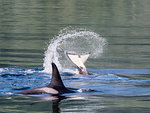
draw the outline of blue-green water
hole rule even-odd
[[[96,0],[92,1],[88,0],[65,0],[61,1],[51,0],[32,0],[28,1],[18,0],[2,0],[0,3],[0,113],[27,113],[33,113],[34,112],[39,113],[48,112],[59,113],[57,112],[97,113],[101,112],[106,113],[136,113],[149,113],[150,109],[150,71],[149,67],[150,55],[150,22],[149,24],[150,16],[150,0]],[[16,95],[15,92],[22,90],[39,87],[46,85],[49,83],[51,75],[47,70],[51,69],[50,64],[45,58],[49,58],[45,53],[48,49],[50,42],[51,44],[54,37],[54,43],[57,39],[55,38],[61,38],[60,34],[65,33],[65,37],[69,36],[65,30],[72,29],[76,30],[81,29],[86,29],[83,36],[84,41],[74,39],[70,41],[71,38],[65,42],[63,38],[59,49],[58,47],[59,57],[58,61],[59,61],[62,68],[60,69],[62,78],[65,85],[70,88],[78,89],[95,90],[91,92],[78,92],[70,94],[64,94],[59,97],[55,97],[48,95],[40,95],[28,96]],[[86,63],[88,71],[94,75],[84,76],[73,73],[75,69],[64,55],[66,49],[70,51],[73,50],[80,50],[88,52],[88,50],[93,54]],[[100,40],[96,37],[106,40],[104,42],[100,42],[100,45],[104,45],[101,50],[97,44]],[[95,50],[101,54],[95,56]],[[89,35],[86,34],[90,32],[95,34]],[[88,38],[92,36],[95,38]]]

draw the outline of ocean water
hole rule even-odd
[[[42,0],[32,1],[7,0],[3,1],[0,1],[0,78],[0,113],[44,113],[48,112],[57,113],[126,113],[149,113],[150,109],[150,70],[149,66],[150,60],[150,25],[149,21],[150,17],[150,1],[146,0],[117,0],[107,1],[101,0],[89,1],[85,0],[67,1]],[[75,91],[75,93],[65,94],[54,96],[46,94],[38,95],[17,95],[16,92],[39,87],[47,85],[51,79],[51,62],[54,62],[58,67],[63,81],[66,87]],[[66,55],[66,52],[70,52],[79,54],[90,53],[90,57],[85,64],[88,70],[92,75],[79,75],[77,69],[69,60]]]

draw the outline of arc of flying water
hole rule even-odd
[[[48,49],[45,52],[45,56],[43,65],[44,69],[44,72],[51,73],[52,69],[51,71],[51,62],[53,62],[57,64],[59,70],[61,71],[62,69],[62,67],[59,61],[59,57],[60,57],[58,52],[57,50],[60,45],[68,39],[75,39],[80,37],[81,38],[88,38],[92,39],[94,38],[102,42],[99,42],[102,44],[98,51],[95,51],[97,52],[92,54],[94,55],[101,54],[103,50],[103,48],[102,48],[105,44],[106,42],[104,38],[103,38],[99,35],[93,32],[87,31],[83,31],[71,30],[71,31],[66,33],[62,33],[57,36],[55,37],[57,38],[52,39],[52,40],[49,46],[48,45]],[[86,37],[89,36],[91,37]]]

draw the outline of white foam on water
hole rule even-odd
[[[90,51],[90,57],[92,58],[96,58],[102,55],[104,48],[104,47],[106,44],[106,39],[101,36],[98,34],[91,31],[88,31],[84,29],[76,29],[64,28],[66,29],[61,30],[58,36],[54,37],[51,41],[49,45],[47,50],[45,52],[45,56],[43,65],[44,69],[44,72],[51,73],[52,69],[51,68],[51,63],[54,62],[57,66],[60,71],[61,71],[65,70],[61,67],[66,66],[70,66],[70,64],[72,65],[66,57],[65,53],[67,52],[78,53],[80,54],[85,53],[89,53]]]
[[[2,68],[0,68],[0,72],[3,72],[5,70]]]
[[[78,89],[77,91],[81,93],[86,92],[92,92],[94,90],[90,89]]]
[[[15,94],[11,92],[1,92],[0,94],[5,95],[10,95],[8,96]],[[6,98],[9,99],[11,99],[11,97]]]

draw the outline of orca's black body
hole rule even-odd
[[[48,86],[40,87],[41,88],[30,89],[25,91],[17,92],[17,94],[22,94],[26,95],[31,94],[48,94],[57,95],[65,93],[72,93],[75,91],[72,91],[66,88],[63,83],[58,70],[57,66],[53,63],[52,64],[52,78]]]

